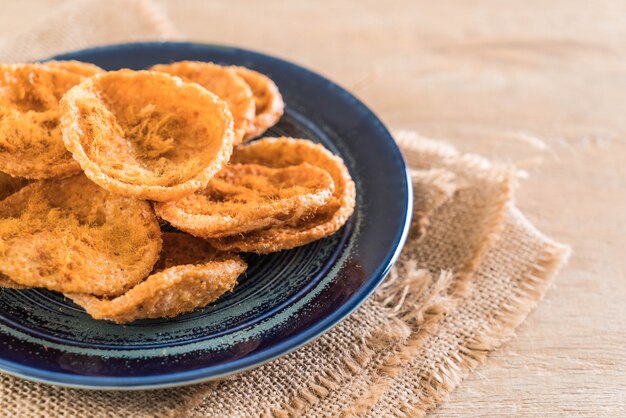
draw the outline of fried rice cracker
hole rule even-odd
[[[30,184],[0,202],[0,273],[21,286],[46,288],[54,291],[88,293],[99,295],[119,295],[142,280],[149,274],[159,257],[161,246],[161,232],[156,217],[149,203],[112,194],[94,184],[81,174],[70,178],[41,181]]]
[[[0,170],[13,176],[34,179],[40,179],[71,176],[80,172],[80,166],[72,157],[63,144],[60,126],[59,101],[66,91],[81,81],[83,77],[77,74],[39,64],[0,64]]]
[[[254,164],[231,164],[222,169],[211,181],[206,189],[177,201],[154,204],[157,215],[179,229],[203,238],[214,238],[238,234],[293,222],[310,215],[329,201],[333,194],[334,188],[333,180],[325,170],[307,163],[280,168],[275,168]]]
[[[286,138],[266,138],[244,145],[238,146],[233,154],[232,163],[263,165],[276,168],[308,163],[326,170],[333,179],[335,188],[333,196],[328,203],[313,215],[285,225],[248,233],[208,240],[215,247],[224,251],[267,253],[298,247],[330,235],[340,229],[354,212],[356,194],[355,185],[342,159],[334,155],[323,146],[304,139]]]
[[[274,82],[270,78],[263,74],[245,67],[237,66],[230,66],[250,87],[254,96],[255,106],[255,116],[253,122],[249,127],[243,140],[246,141],[261,135],[269,128],[276,124],[283,114],[285,105],[278,88]]]
[[[172,317],[204,307],[235,287],[238,278],[247,268],[246,263],[237,255],[217,252],[204,241],[183,233],[165,233],[163,252],[154,273],[145,280],[122,295],[112,299],[105,299],[83,294],[70,294],[66,295],[83,308],[95,319],[106,319],[120,324],[148,318]]]
[[[241,143],[253,122],[255,117],[255,100],[250,86],[233,70],[213,63],[192,61],[181,61],[169,64],[161,64],[153,66],[150,70],[163,72],[180,77],[186,81],[197,83],[227,102],[234,119],[235,144]]]
[[[61,101],[63,140],[88,177],[102,187],[112,192],[126,196],[157,201],[177,200],[204,187],[229,159],[233,145],[233,121],[227,104],[197,84],[183,82],[180,78],[154,71],[134,71],[125,69],[95,75],[70,90]]]

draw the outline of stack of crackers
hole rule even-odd
[[[125,69],[107,72],[95,65],[76,61],[50,61],[45,63],[0,65],[0,287],[19,289],[42,288],[63,293],[95,318],[124,323],[145,318],[170,317],[206,306],[234,287],[247,266],[238,252],[265,254],[294,248],[333,234],[342,227],[354,211],[356,188],[343,161],[320,145],[306,139],[286,138],[258,138],[281,119],[285,105],[276,84],[267,76],[247,68],[188,61],[156,65],[145,71]]]

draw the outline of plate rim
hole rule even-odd
[[[0,372],[32,381],[63,387],[96,390],[121,390],[125,391],[161,389],[191,385],[222,378],[253,369],[288,354],[320,337],[337,325],[358,308],[375,290],[382,282],[398,258],[407,238],[412,218],[413,202],[413,191],[407,165],[398,145],[385,125],[371,109],[352,93],[337,83],[303,66],[273,55],[244,48],[220,44],[195,42],[149,41],[111,44],[65,52],[40,60],[66,59],[75,54],[138,48],[157,48],[161,46],[177,47],[186,49],[193,48],[225,49],[260,56],[290,67],[307,75],[329,84],[335,91],[348,98],[367,115],[368,119],[378,126],[385,135],[405,174],[407,201],[405,205],[404,224],[394,243],[389,247],[391,251],[375,273],[340,306],[322,320],[308,328],[273,346],[244,357],[217,365],[207,366],[192,370],[148,376],[122,377],[79,375],[44,370],[0,358]],[[219,366],[223,371],[212,371]]]

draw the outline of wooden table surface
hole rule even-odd
[[[546,233],[573,246],[573,257],[539,307],[518,330],[517,337],[502,348],[452,394],[434,416],[626,416],[626,2],[618,0],[445,1],[350,1],[322,2],[156,0],[183,34],[195,40],[235,45],[271,53],[310,67],[347,87],[374,109],[391,129],[414,129],[428,136],[449,140],[463,150],[481,153],[528,170],[529,178],[521,182],[517,195],[518,206]],[[26,29],[58,3],[51,0],[4,1],[0,15],[0,37]]]

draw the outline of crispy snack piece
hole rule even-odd
[[[59,61],[54,60],[43,63],[46,67],[60,69],[86,77],[92,76],[96,74],[104,72],[104,70],[96,65],[75,60],[67,60]]]
[[[240,143],[253,122],[255,115],[255,102],[252,91],[246,82],[233,71],[228,68],[213,63],[190,61],[183,61],[170,64],[154,65],[150,70],[168,73],[179,77],[186,81],[197,83],[227,102],[234,119],[235,144]]]
[[[234,164],[226,166],[213,178],[206,189],[177,201],[155,204],[156,214],[177,228],[203,238],[213,238],[238,234],[269,227],[282,225],[310,215],[329,201],[334,191],[334,182],[326,171],[305,162],[299,165],[280,168],[274,168],[253,164]]]
[[[94,184],[81,174],[67,179],[42,181],[30,184],[0,202],[0,272],[21,286],[46,288],[55,291],[89,293],[97,295],[119,295],[142,280],[149,274],[158,258],[161,247],[161,241],[159,225],[149,203],[112,194]]]
[[[164,233],[164,250],[155,272],[144,281],[122,295],[112,299],[104,299],[82,294],[67,294],[73,301],[84,308],[93,318],[110,320],[119,323],[125,323],[140,319],[149,318],[172,317],[204,307],[235,287],[238,278],[247,268],[246,264],[238,255],[217,252],[204,241],[182,233]]]
[[[232,117],[226,104],[216,96],[196,84],[183,82],[178,78],[165,73],[125,70],[97,74],[70,90],[61,101],[63,140],[90,179],[109,191],[126,196],[159,201],[179,199],[205,187],[213,176],[228,160],[232,151],[233,136]]]
[[[16,192],[23,187],[28,184],[28,180],[21,178],[16,178],[9,175],[5,173],[0,172],[0,200],[1,200]]]
[[[330,235],[342,227],[354,211],[356,191],[354,182],[341,158],[335,156],[322,146],[308,140],[288,138],[265,138],[255,142],[237,147],[231,161],[235,163],[264,165],[270,167],[286,167],[304,163],[315,165],[327,171],[333,179],[335,188],[333,196],[327,204],[313,215],[285,225],[243,234],[208,240],[212,245],[220,250],[263,253],[269,253],[297,247]]]
[[[261,135],[269,128],[277,123],[284,113],[284,102],[277,86],[271,79],[263,74],[245,67],[235,66],[229,67],[234,70],[250,87],[254,96],[255,106],[255,116],[253,122],[249,127],[243,140],[246,141]]]
[[[41,64],[0,64],[0,170],[14,176],[32,179],[42,179],[56,177],[66,177],[80,172],[80,167],[63,145],[59,124],[59,101],[65,92],[82,80],[82,76],[64,70],[47,67]]]

